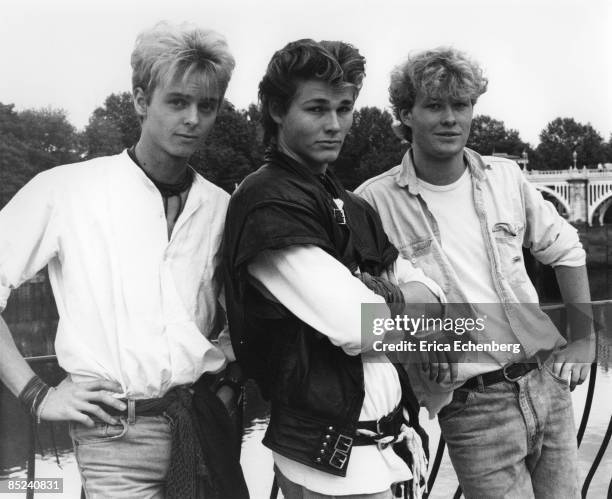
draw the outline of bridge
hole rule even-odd
[[[522,170],[525,176],[542,194],[545,198],[553,203],[561,215],[573,223],[586,223],[590,226],[597,225],[603,225],[606,213],[612,205],[612,170],[606,169],[589,169],[585,168],[579,169],[571,168],[567,170]],[[495,158],[495,156],[487,156],[487,158]]]

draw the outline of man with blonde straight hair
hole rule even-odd
[[[53,389],[35,375],[16,348],[5,321],[0,318],[0,378],[20,398],[25,410],[38,420],[68,421],[86,497],[248,498],[239,462],[232,427],[221,398],[230,405],[235,384],[232,379],[218,384],[217,398],[203,381],[195,383],[203,373],[219,373],[234,356],[228,341],[212,342],[220,306],[221,283],[216,279],[220,244],[229,196],[196,173],[187,162],[213,127],[235,64],[223,36],[189,25],[161,23],[139,35],[132,56],[134,105],[142,126],[139,142],[119,155],[97,158],[80,164],[60,166],[37,175],[0,211],[0,310],[4,309],[11,290],[47,266],[60,318],[55,345],[58,361],[69,376]]]
[[[438,420],[463,492],[467,498],[578,497],[576,436],[569,387],[585,381],[592,353],[590,339],[591,323],[588,314],[571,314],[571,308],[579,308],[590,300],[584,253],[576,232],[526,179],[515,162],[500,158],[485,158],[465,147],[469,135],[474,105],[488,84],[479,66],[454,48],[441,48],[413,54],[391,74],[390,99],[403,136],[413,144],[400,165],[366,182],[356,190],[378,211],[389,238],[414,265],[423,269],[444,289],[449,303],[465,305],[487,321],[483,334],[478,337],[482,347],[505,344],[520,347],[503,350],[485,349],[476,355],[460,357],[444,354],[428,363],[408,365],[418,399]],[[521,248],[526,246],[538,261],[554,267],[565,304],[570,304],[570,324],[574,334],[581,338],[569,346],[538,305],[538,296],[527,275]]]

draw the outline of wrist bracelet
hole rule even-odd
[[[36,423],[39,424],[41,423],[42,414],[49,395],[52,391],[56,391],[54,387],[50,387],[50,389],[46,391],[44,398],[43,397],[41,401],[36,412]]]
[[[18,397],[25,412],[34,417],[36,416],[36,410],[44,397],[50,388],[38,375],[34,375],[25,386]]]

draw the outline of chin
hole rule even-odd
[[[337,160],[339,153],[333,152],[329,152],[317,156],[317,157],[313,158],[313,160],[320,164],[324,164],[331,163]]]

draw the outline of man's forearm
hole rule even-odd
[[[591,334],[592,328],[592,311],[590,303],[591,299],[586,268],[584,265],[579,267],[559,266],[555,267],[555,272],[562,298],[568,313],[568,320],[573,339],[583,338]]]
[[[29,366],[17,348],[7,324],[0,315],[0,378],[3,382],[15,396],[19,395],[27,383],[35,374]]]

